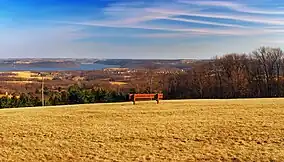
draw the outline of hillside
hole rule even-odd
[[[134,106],[129,103],[89,105],[48,108],[5,109],[0,111],[0,161],[6,160],[17,161],[96,161],[100,160],[115,161],[165,161],[184,160],[193,161],[218,160],[265,161],[274,160],[279,161],[284,159],[283,139],[284,133],[284,99],[257,99],[253,100],[203,100],[181,101],[165,101],[158,105],[147,102],[141,102]]]

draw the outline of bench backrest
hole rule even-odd
[[[139,98],[137,99],[142,98],[143,98],[147,99],[145,98],[150,99],[163,99],[163,94],[129,94],[129,99],[132,100],[134,98]]]

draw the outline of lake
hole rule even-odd
[[[10,71],[78,71],[86,71],[97,70],[101,70],[105,68],[113,68],[118,67],[117,65],[113,65],[95,64],[80,64],[80,66],[74,67],[30,67],[18,65],[14,66],[16,67],[5,66],[7,67],[0,66],[0,70],[1,72]]]

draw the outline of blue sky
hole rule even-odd
[[[0,58],[21,57],[73,57],[80,58],[84,57],[97,58],[155,58],[166,59],[189,58],[210,58],[228,53],[238,53],[249,52],[261,46],[284,47],[284,0],[226,0],[221,1],[211,0],[0,0]]]

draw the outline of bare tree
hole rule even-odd
[[[245,90],[247,87],[248,82],[247,77],[247,75],[245,67],[245,63],[247,59],[247,56],[243,54],[229,54],[222,57],[218,60],[219,62],[219,67],[222,72],[222,77],[223,79],[226,83],[226,89],[227,97],[245,96]]]
[[[279,79],[280,73],[280,65],[283,55],[283,51],[282,53],[281,49],[275,48],[266,47],[262,47],[252,52],[258,62],[263,72],[264,78],[266,85],[266,95],[268,96],[272,96],[272,86],[273,82],[275,79]]]

